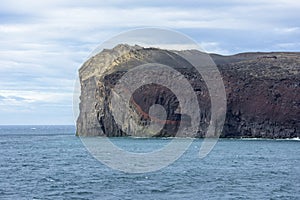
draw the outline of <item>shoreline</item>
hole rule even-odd
[[[204,137],[193,137],[195,138],[189,137],[141,137],[123,136],[119,136],[121,137],[115,136],[110,137],[102,136],[81,136],[75,135],[76,137],[81,138],[102,138],[115,139],[119,138],[134,139],[146,139],[144,140],[151,139],[190,139],[194,140],[201,139],[207,139]],[[261,138],[242,137],[220,137],[218,138],[206,138],[208,139],[227,140],[247,140],[251,141],[264,140],[272,140],[295,141],[300,141],[300,139],[299,137],[287,138],[265,138],[259,137]]]

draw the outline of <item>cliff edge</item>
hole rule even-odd
[[[80,112],[77,121],[77,136],[126,136],[130,135],[139,136],[145,136],[142,131],[138,132],[126,131],[132,128],[132,120],[142,126],[147,126],[151,120],[149,110],[152,104],[160,104],[166,111],[167,120],[163,121],[163,129],[152,136],[158,137],[175,136],[180,123],[188,123],[188,117],[180,115],[175,111],[179,109],[178,101],[172,91],[159,85],[146,85],[133,93],[130,102],[130,119],[124,119],[122,127],[116,123],[112,112],[111,95],[118,80],[130,69],[142,64],[151,63],[158,63],[171,66],[182,74],[190,82],[198,99],[200,110],[199,129],[193,137],[204,137],[211,116],[210,109],[211,104],[207,87],[204,81],[191,64],[180,56],[180,51],[164,50],[156,48],[145,48],[138,46],[132,46],[121,44],[111,49],[106,49],[87,60],[79,70],[81,90],[80,103]],[[209,54],[217,66],[223,79],[227,97],[227,110],[225,123],[221,137],[252,137],[275,138],[287,138],[300,137],[300,53],[293,53],[274,52],[270,53],[245,53],[228,56]],[[196,50],[185,50],[190,54],[194,54]]]

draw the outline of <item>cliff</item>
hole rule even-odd
[[[130,102],[130,116],[123,117],[122,125],[118,124],[112,112],[111,97],[117,82],[128,70],[145,63],[158,63],[171,66],[182,74],[190,82],[198,99],[200,110],[200,127],[193,137],[204,137],[211,116],[210,109],[211,104],[207,87],[205,83],[189,62],[179,56],[180,52],[151,48],[144,48],[139,46],[119,45],[112,49],[105,50],[90,58],[79,70],[81,88],[80,105],[80,112],[77,122],[77,135],[84,136],[125,136],[129,135],[140,136],[175,136],[180,123],[189,123],[189,117],[178,114],[179,105],[178,100],[171,90],[160,85],[153,84],[144,86],[133,92]],[[216,64],[222,76],[227,96],[227,110],[225,123],[221,137],[249,137],[282,138],[300,137],[300,53],[290,53],[275,52],[271,53],[245,53],[228,56],[214,54],[210,55]],[[153,135],[145,135],[143,131],[129,131],[135,130],[131,122],[133,121],[141,126],[148,126],[151,120],[162,125],[162,130]],[[157,119],[151,116],[150,107],[154,104],[160,104],[166,111],[167,120]],[[188,50],[187,53],[196,55],[195,50]]]

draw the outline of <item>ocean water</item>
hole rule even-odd
[[[300,140],[264,140],[220,139],[211,153],[202,160],[197,157],[202,140],[196,139],[185,154],[174,163],[163,169],[155,172],[140,174],[128,174],[111,169],[94,158],[85,148],[80,139],[74,135],[75,130],[73,126],[0,126],[0,199],[99,199],[103,200],[116,199],[223,199],[300,199]],[[114,143],[127,146],[133,149],[141,149],[145,146],[155,148],[166,143],[166,139],[111,138]]]

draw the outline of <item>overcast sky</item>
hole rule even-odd
[[[189,36],[198,42],[205,51],[225,54],[231,54],[249,51],[300,51],[300,1],[294,0],[249,0],[245,1],[235,0],[194,0],[135,0],[124,1],[108,0],[93,0],[89,1],[69,0],[2,0],[0,10],[0,124],[74,124],[72,105],[72,97],[75,77],[78,69],[88,56],[99,44],[120,32],[135,28],[152,27],[157,27],[173,29]]]

